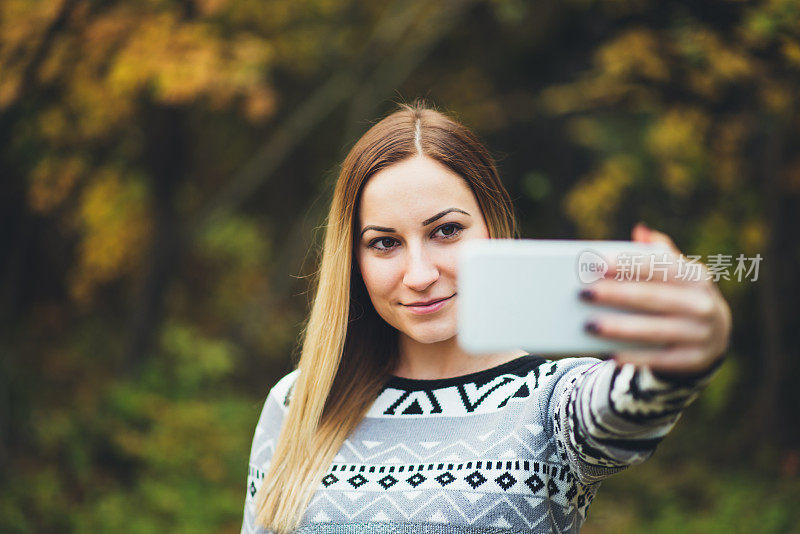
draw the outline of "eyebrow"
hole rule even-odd
[[[471,215],[465,211],[455,207],[451,207],[440,212],[421,223],[421,226],[424,227],[434,222],[450,212],[459,212],[471,217]],[[368,225],[362,229],[361,234],[362,238],[365,232],[369,230],[374,230],[382,232],[387,232],[389,233],[396,232],[396,229],[387,227],[383,227],[372,225]]]

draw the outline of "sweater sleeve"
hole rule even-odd
[[[241,534],[271,534],[271,531],[256,525],[256,494],[269,467],[288,406],[290,396],[298,371],[294,370],[279,380],[277,384],[271,389],[263,406],[255,431],[250,453]]]
[[[724,359],[720,358],[705,372],[693,375],[672,375],[654,372],[648,367],[637,368],[632,364],[619,365],[610,360],[575,367],[561,377],[553,393],[549,408],[559,453],[569,464],[578,479],[585,484],[597,482],[629,466],[643,462],[653,454],[658,444],[675,425],[686,407],[693,402],[715,374]]]

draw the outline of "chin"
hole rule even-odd
[[[436,343],[448,340],[452,338],[456,335],[456,327],[447,327],[445,328],[430,328],[426,329],[420,328],[414,328],[406,330],[405,334],[409,337],[420,343],[429,344]]]

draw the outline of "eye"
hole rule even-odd
[[[367,247],[380,252],[388,252],[396,248],[397,239],[387,236],[383,236],[374,239],[368,243]],[[431,236],[435,237],[438,233],[442,239],[450,239],[458,236],[464,227],[457,223],[447,223],[438,227]]]
[[[454,237],[460,233],[463,228],[462,226],[456,223],[448,223],[439,227],[435,230],[434,234],[441,231],[443,238],[448,239]]]
[[[396,240],[390,237],[381,237],[375,239],[368,244],[368,247],[372,248],[379,251],[386,251],[391,250],[393,244]],[[377,246],[381,244],[383,246]]]

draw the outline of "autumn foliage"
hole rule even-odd
[[[373,2],[368,0],[1,0],[0,5],[0,303],[0,532],[239,532],[250,441],[265,393],[288,369],[307,308],[307,275],[314,270],[322,217],[339,162],[352,142],[396,101],[422,96],[457,114],[492,146],[516,205],[524,237],[626,239],[638,219],[669,233],[683,250],[695,254],[763,255],[759,282],[719,281],[736,319],[729,363],[650,463],[615,479],[592,507],[585,532],[786,532],[796,527],[800,448],[798,336],[797,282],[800,175],[800,2],[793,0],[699,2],[466,0]]]

